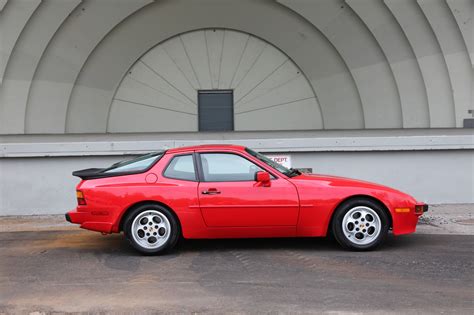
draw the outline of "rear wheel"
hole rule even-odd
[[[125,220],[124,225],[125,236],[132,246],[143,254],[152,255],[161,254],[173,248],[177,243],[180,234],[179,225],[175,217],[167,208],[153,204],[139,206],[131,211]]]
[[[351,200],[339,206],[335,213],[332,223],[332,231],[339,244],[348,249],[357,250],[371,250],[381,245],[385,239],[389,229],[389,219],[387,213],[378,203],[368,199],[364,199],[360,198]]]

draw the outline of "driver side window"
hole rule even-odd
[[[200,155],[203,169],[204,181],[209,182],[241,181],[254,181],[256,172],[264,170],[250,161],[236,154],[220,153],[206,153]]]

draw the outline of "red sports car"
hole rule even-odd
[[[180,237],[189,239],[218,238],[302,237],[315,237],[326,236],[330,231],[343,247],[355,250],[370,250],[382,244],[390,228],[395,236],[414,232],[419,216],[428,209],[428,205],[416,201],[413,197],[391,188],[372,183],[338,177],[302,173],[295,169],[289,169],[248,148],[234,145],[206,145],[177,148],[151,153],[101,169],[89,169],[73,172],[83,180],[77,186],[77,208],[67,213],[65,218],[70,222],[80,224],[82,228],[105,233],[117,233],[123,231],[127,240],[139,251],[145,254],[158,254],[173,248]]]

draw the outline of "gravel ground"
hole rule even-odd
[[[474,204],[457,204],[453,205],[430,205],[430,210],[420,218],[417,228],[417,233],[424,234],[453,234],[474,235]]]

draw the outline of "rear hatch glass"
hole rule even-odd
[[[161,151],[159,152],[154,152],[143,155],[130,159],[118,162],[106,168],[94,168],[81,170],[73,172],[73,175],[79,177],[83,179],[89,179],[109,177],[123,175],[135,174],[144,172],[151,168],[163,155],[165,153]]]
[[[157,159],[159,157],[164,153],[161,152],[154,152],[147,154],[128,160],[121,161],[103,170],[103,173],[111,173],[132,172],[139,172],[147,170]]]

